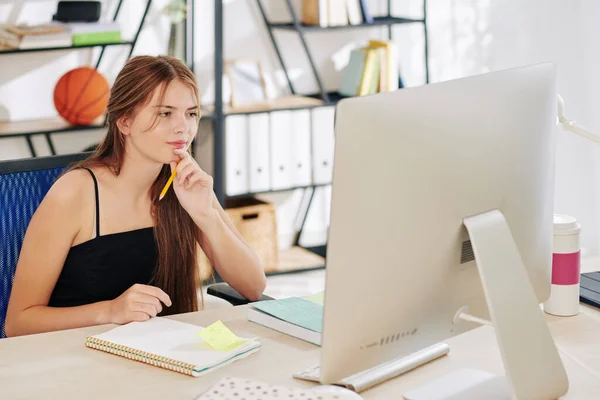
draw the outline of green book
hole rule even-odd
[[[321,335],[323,323],[323,305],[315,302],[295,297],[285,298],[285,299],[261,301],[250,304],[248,311],[248,320],[317,345],[321,345]]]
[[[355,49],[351,51],[349,61],[343,72],[341,86],[339,91],[341,95],[349,97],[358,96],[361,83],[363,79],[363,75],[365,67],[367,53],[365,49]]]
[[[121,35],[120,31],[108,31],[104,32],[100,32],[84,33],[73,34],[72,39],[73,46],[99,45],[103,44],[120,43],[121,41]]]

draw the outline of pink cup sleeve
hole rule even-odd
[[[552,284],[559,285],[572,285],[580,283],[580,250],[579,252],[564,254],[553,254],[552,269]]]

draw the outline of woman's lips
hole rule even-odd
[[[187,142],[183,141],[176,141],[172,142],[168,142],[168,144],[178,149],[182,149],[186,147]]]

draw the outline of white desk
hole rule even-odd
[[[194,378],[87,348],[83,345],[86,336],[111,329],[114,325],[109,325],[0,340],[0,399],[40,398],[85,399],[141,398],[148,399],[192,399],[226,376],[246,378],[295,387],[312,387],[313,383],[293,379],[292,374],[317,363],[319,359],[319,347],[246,321],[246,305],[179,315],[172,318],[204,326],[220,319],[239,336],[259,337],[264,346],[259,352],[202,377]],[[565,398],[581,400],[600,398],[600,310],[583,305],[579,316],[564,318],[546,316],[567,370],[570,382],[570,391]],[[396,399],[409,389],[463,367],[480,368],[498,374],[503,374],[502,364],[492,327],[482,327],[447,341],[451,347],[450,354],[413,371],[361,393],[364,399]],[[582,271],[596,270],[600,262],[593,260],[583,264]]]
[[[87,335],[101,332],[114,327],[110,325],[0,340],[0,394],[1,399],[42,398],[81,399],[135,398],[154,399],[193,399],[224,376],[232,376],[297,387],[312,387],[313,383],[292,379],[292,374],[318,362],[319,352],[318,347],[246,321],[246,306],[179,315],[173,318],[203,326],[220,319],[238,335],[260,337],[264,347],[259,352],[202,377],[194,378],[84,347],[84,340]],[[581,314],[575,317],[565,318],[548,317],[549,324],[568,372],[571,388],[566,399],[600,399],[600,311],[584,306]],[[451,351],[449,355],[404,375],[361,393],[364,399],[395,399],[406,390],[462,367],[475,367],[502,374],[502,366],[492,328],[482,327],[450,340]]]

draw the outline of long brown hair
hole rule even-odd
[[[169,190],[164,198],[159,202],[159,194],[169,178],[171,173],[169,165],[164,165],[150,190],[150,194],[152,201],[151,212],[155,225],[154,233],[158,249],[158,258],[156,272],[152,284],[160,288],[169,295],[172,301],[172,307],[164,307],[161,315],[198,311],[197,286],[199,281],[198,262],[197,226],[180,204],[173,190]],[[161,98],[170,84],[177,79],[193,89],[197,104],[199,107],[199,92],[193,73],[184,63],[175,58],[167,56],[136,56],[128,61],[119,73],[111,90],[110,98],[107,108],[107,117],[108,133],[93,154],[73,168],[100,166],[107,167],[115,176],[119,176],[125,157],[125,139],[117,127],[117,121],[123,118],[133,117],[138,107],[146,104],[151,100],[154,90],[164,84]]]

